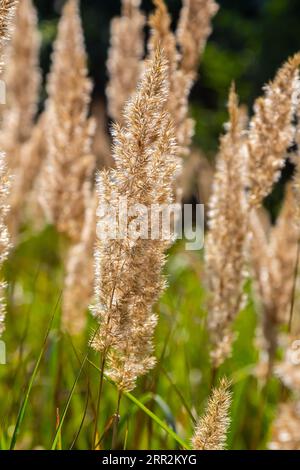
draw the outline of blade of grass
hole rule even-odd
[[[83,414],[79,428],[76,434],[70,447],[70,449],[71,451],[74,447],[78,439],[84,424],[85,419],[87,414],[88,407],[90,394],[89,390],[90,388],[89,382],[88,380],[87,388],[88,390],[87,397]]]
[[[73,395],[80,377],[83,371],[85,365],[88,359],[89,351],[89,349],[88,349],[81,363],[80,359],[76,353],[80,366],[79,370],[76,377],[67,400],[59,425],[57,429],[52,443],[51,450],[55,450],[59,437],[59,433],[60,433],[68,410],[72,400]],[[91,341],[92,342],[98,331],[100,327],[100,324],[95,331],[93,335]]]
[[[88,359],[89,352],[89,348],[87,351],[82,361],[83,362],[81,362],[77,353],[75,349],[72,341],[71,340],[71,344],[75,352],[76,357],[80,365],[80,367],[72,387],[68,397],[67,403],[66,404],[58,427],[56,430],[51,447],[51,450],[55,450],[56,445],[59,437],[59,434],[64,423],[65,419],[66,416],[74,394],[76,386],[81,375],[85,365]],[[92,342],[98,331],[100,327],[100,325],[99,324],[94,333],[91,340],[91,342]]]
[[[39,367],[46,348],[48,338],[55,316],[62,294],[60,293],[58,300],[55,306],[53,314],[48,326],[47,330],[42,346],[41,350],[36,363],[28,385],[21,407],[19,411],[16,423],[12,437],[10,445],[10,450],[14,450],[19,432],[24,418],[30,395]]]
[[[187,412],[191,419],[194,425],[196,424],[196,420],[192,413],[192,412],[183,395],[179,389],[170,376],[164,368],[162,365],[161,369],[163,373],[169,382],[171,386],[174,390],[175,392],[178,396],[183,406]]]
[[[87,354],[86,356],[82,362],[81,366],[73,384],[65,406],[63,411],[59,425],[56,430],[54,438],[51,446],[51,450],[55,450],[56,448],[57,442],[58,442],[62,427],[63,424],[68,410],[75,390],[77,384],[82,372],[85,365],[87,358]]]
[[[124,396],[126,397],[138,407],[157,424],[171,437],[184,449],[188,450],[190,449],[188,445],[165,423],[150,410],[144,405],[134,396],[129,392],[124,392]],[[106,381],[107,381],[113,385],[116,386],[114,382],[105,375],[104,376]],[[89,360],[89,363],[99,371],[100,371],[99,367],[95,364]]]

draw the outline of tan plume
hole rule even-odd
[[[229,411],[231,404],[230,382],[226,378],[222,378],[217,388],[213,390],[208,402],[205,413],[198,421],[192,441],[192,446],[194,450],[224,450],[226,442],[227,434],[230,423]]]
[[[209,205],[208,222],[209,231],[206,240],[206,250],[205,254],[206,270],[210,295],[208,322],[213,345],[212,356],[215,366],[219,365],[230,355],[233,339],[232,324],[242,306],[245,258],[245,246],[248,222],[247,215],[247,202],[244,189],[244,170],[245,162],[241,151],[243,147],[244,113],[238,106],[237,96],[233,87],[230,92],[228,105],[230,120],[227,126],[227,132],[221,139],[220,148],[215,176],[213,182],[212,194]]]
[[[113,19],[111,25],[111,39],[107,67],[109,75],[109,80],[106,91],[108,100],[108,109],[110,117],[116,121],[122,123],[124,118],[123,113],[124,106],[126,102],[131,96],[135,89],[142,70],[142,61],[144,53],[144,36],[143,32],[145,24],[145,18],[140,9],[140,0],[122,0],[122,11],[121,16]]]
[[[90,184],[95,165],[95,159],[91,153],[92,138],[94,131],[94,121],[88,118],[91,91],[92,85],[88,77],[87,58],[84,45],[84,41],[77,0],[68,0],[64,8],[58,31],[58,36],[54,46],[53,63],[48,84],[48,91],[49,97],[46,109],[46,125],[48,156],[41,180],[42,187],[40,197],[40,201],[47,217],[57,227],[58,231],[63,233],[75,242],[79,241],[84,219],[86,198],[90,190]]]
[[[94,348],[108,357],[107,366],[107,373],[116,383],[120,390],[133,390],[138,377],[150,370],[155,364],[153,353],[153,336],[157,318],[152,309],[166,284],[161,272],[165,262],[165,251],[171,241],[162,239],[152,240],[147,229],[148,237],[131,235],[130,229],[120,240],[104,237],[97,241],[96,258],[95,303],[94,314],[101,325],[93,343]],[[173,201],[172,185],[178,169],[178,163],[173,128],[165,108],[168,97],[168,68],[160,49],[157,49],[152,59],[146,66],[146,70],[136,93],[125,109],[125,121],[124,128],[116,125],[113,131],[115,168],[109,172],[103,171],[98,178],[97,187],[99,202],[98,226],[100,231],[104,221],[99,208],[108,203],[110,210],[120,214],[119,207],[120,197],[125,197],[129,209],[138,203],[150,210],[152,204],[166,204]],[[144,214],[140,220],[145,224],[148,216]]]

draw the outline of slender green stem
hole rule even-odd
[[[120,416],[120,406],[122,395],[122,391],[119,391],[118,396],[117,407],[116,412],[114,418],[113,430],[112,443],[112,450],[116,450],[117,442],[118,424],[119,424]]]
[[[12,437],[10,445],[10,450],[14,450],[16,443],[25,414],[27,407],[32,388],[36,377],[44,354],[47,346],[47,342],[58,306],[61,299],[61,292],[55,306],[53,314],[48,326],[47,330],[41,350],[35,365],[34,369],[30,378],[28,386],[23,399],[21,407],[19,411],[16,423]]]
[[[139,408],[148,416],[162,429],[179,444],[182,448],[186,450],[190,450],[190,449],[186,442],[185,442],[163,421],[150,410],[140,401],[129,392],[124,392],[123,395],[136,405]],[[116,387],[116,385],[109,377],[104,374],[104,379]],[[88,359],[87,359],[90,364],[97,370],[99,370],[98,366]]]

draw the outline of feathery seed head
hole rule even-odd
[[[208,38],[211,33],[211,23],[212,19],[216,14],[219,8],[218,4],[213,0],[183,0],[183,6],[180,17],[177,32],[178,43],[179,43],[181,49],[182,57],[181,67],[184,72],[196,74],[199,62],[199,58],[203,52]]]
[[[213,345],[212,358],[216,366],[223,362],[230,352],[233,336],[230,330],[232,323],[242,306],[245,256],[245,247],[247,231],[247,216],[248,209],[244,189],[244,159],[241,150],[243,146],[244,112],[238,108],[236,94],[233,86],[230,92],[228,105],[230,118],[226,134],[221,138],[220,149],[209,207],[208,222],[209,231],[206,240],[205,260],[210,298],[208,323]]]
[[[39,59],[40,39],[37,27],[37,14],[31,0],[22,0],[18,5],[16,9],[16,15],[10,44],[9,44],[7,56],[7,65],[5,69],[4,78],[7,90],[7,102],[4,113],[3,124],[0,135],[2,146],[5,145],[10,158],[8,163],[11,169],[17,167],[19,162],[17,156],[14,161],[15,148],[28,139],[33,126],[33,122],[37,109],[41,76],[38,64]]]
[[[12,27],[12,21],[14,17],[15,11],[18,4],[18,0],[0,0],[0,73],[2,73],[4,61],[3,56],[4,49],[5,45],[10,38],[11,31]]]
[[[135,90],[142,70],[142,60],[144,53],[144,37],[143,32],[145,24],[145,18],[140,9],[140,0],[122,0],[122,13],[121,17],[113,18],[111,25],[111,39],[107,64],[107,68],[109,73],[109,82],[107,86],[106,92],[108,100],[108,109],[110,117],[119,123],[123,123],[123,110],[125,104]]]
[[[7,203],[9,195],[10,185],[10,179],[7,174],[7,169],[5,161],[5,155],[2,153],[0,153],[0,268],[7,258],[11,247],[9,233],[5,222],[7,213],[9,209]],[[0,338],[4,330],[5,309],[4,294],[4,290],[7,284],[0,278]]]
[[[263,97],[257,99],[254,106],[254,115],[250,122],[247,147],[248,155],[248,167],[250,194],[250,202],[251,206],[259,206],[264,198],[270,193],[274,184],[278,178],[286,157],[286,153],[293,140],[294,134],[294,130],[292,122],[299,96],[300,85],[299,78],[299,74],[300,54],[296,54],[283,65],[272,82],[265,87],[265,93]]]
[[[281,403],[279,410],[278,415],[273,425],[272,430],[272,434],[271,441],[268,446],[270,450],[300,450],[300,402],[290,402],[288,403]]]
[[[69,0],[65,5],[58,29],[58,36],[54,46],[53,63],[49,79],[48,87],[49,97],[46,110],[48,156],[41,181],[43,185],[40,202],[48,219],[57,226],[58,231],[66,234],[71,240],[78,242],[84,221],[85,201],[90,189],[90,184],[95,164],[95,159],[91,152],[93,135],[95,127],[94,120],[88,118],[90,95],[92,84],[88,77],[86,53],[77,0]]]
[[[211,396],[208,401],[207,407],[204,415],[199,420],[195,430],[194,436],[192,440],[192,446],[194,450],[224,450],[227,436],[228,429],[230,425],[229,411],[231,403],[230,383],[226,378],[222,378],[217,388],[214,389]]]
[[[70,335],[77,335],[82,332],[86,324],[87,317],[86,313],[92,299],[94,282],[93,258],[93,254],[96,237],[96,208],[97,200],[95,194],[92,194],[86,204],[86,210],[85,219],[79,243],[72,246],[69,252],[66,267],[66,271],[65,284],[63,293],[62,312],[62,321],[63,327]]]
[[[8,206],[7,202],[10,188],[10,178],[8,174],[7,169],[5,153],[0,152],[0,269],[2,264],[7,258],[10,247],[9,235],[6,224],[6,217],[8,210]],[[4,61],[5,46],[8,39],[12,18],[13,19],[14,12],[17,2],[13,0],[0,0],[0,73],[2,73]],[[4,331],[5,309],[5,305],[3,292],[6,286],[5,282],[0,279],[0,337]]]
[[[121,391],[134,389],[137,378],[152,368],[155,362],[152,341],[157,319],[152,309],[165,285],[161,272],[165,260],[164,251],[171,242],[167,240],[133,239],[129,233],[121,239],[102,238],[97,241],[95,256],[95,304],[93,311],[100,324],[100,328],[93,342],[93,348],[107,354],[108,374],[116,383]],[[165,108],[168,96],[167,64],[159,48],[148,63],[136,93],[125,107],[124,118],[124,126],[115,125],[113,131],[113,154],[115,161],[115,168],[109,171],[102,171],[97,179],[97,192],[100,205],[97,218],[100,228],[102,224],[101,206],[109,203],[109,209],[119,217],[119,205],[120,197],[125,197],[129,208],[138,203],[144,205],[150,210],[151,204],[165,204],[173,201],[172,185],[178,169],[174,132]]]
[[[262,323],[265,340],[265,347],[271,360],[274,356],[277,345],[277,330],[279,325],[288,323],[289,319],[294,280],[295,262],[297,255],[297,247],[299,236],[299,228],[296,223],[297,203],[292,187],[288,185],[282,207],[275,224],[270,230],[268,234],[265,233],[260,220],[255,211],[252,211],[250,221],[251,238],[250,253],[250,260],[253,270],[255,284],[262,307]]]

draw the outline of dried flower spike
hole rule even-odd
[[[226,442],[227,434],[230,424],[229,411],[231,404],[230,382],[224,377],[220,382],[217,388],[214,389],[210,398],[209,399],[205,413],[199,420],[195,430],[194,436],[192,440],[192,448],[195,450],[224,450]]]
[[[8,210],[7,202],[9,193],[10,182],[7,170],[5,155],[4,153],[0,152],[0,268],[1,268],[9,253],[10,245],[9,235],[6,224],[6,217]],[[10,31],[11,23],[17,2],[12,0],[0,0],[0,73],[2,73],[4,63],[5,47],[7,43]],[[6,285],[2,278],[0,280],[0,338],[4,330],[5,311],[4,290]]]
[[[292,121],[298,102],[299,88],[299,76],[300,52],[287,61],[278,72],[273,82],[266,86],[264,96],[256,100],[254,107],[254,115],[250,122],[250,128],[248,134],[248,142],[247,146],[248,156],[249,196],[251,206],[259,206],[264,198],[271,192],[273,185],[278,178],[286,157],[286,153],[288,148],[292,143],[294,136],[294,128]]]
[[[7,59],[7,66],[5,67],[4,80],[7,91],[6,104],[3,116],[3,123],[0,133],[0,138],[1,146],[6,152],[8,156],[8,166],[15,171],[19,171],[20,159],[20,147],[29,137],[34,124],[34,120],[37,109],[41,76],[38,64],[39,59],[40,39],[37,27],[37,14],[31,0],[22,0],[18,5],[10,44],[8,48]]]
[[[0,74],[3,70],[4,60],[4,50],[7,43],[10,38],[12,26],[12,21],[14,17],[16,7],[18,4],[18,0],[0,0],[0,59]]]
[[[237,96],[233,87],[230,92],[228,105],[230,118],[227,132],[221,139],[220,149],[209,207],[208,224],[209,229],[206,241],[206,249],[205,256],[208,285],[211,296],[208,320],[211,337],[213,345],[212,357],[215,367],[219,365],[230,355],[233,338],[231,330],[232,324],[241,307],[243,296],[243,292],[245,253],[245,246],[247,231],[247,203],[244,191],[244,160],[241,150],[243,146],[244,112],[238,108]]]
[[[88,78],[87,63],[87,58],[84,46],[84,41],[77,0],[68,0],[64,8],[58,31],[58,36],[54,46],[53,64],[49,79],[48,88],[49,97],[46,109],[46,123],[48,154],[46,163],[41,181],[42,186],[40,198],[40,202],[49,221],[55,224],[59,232],[66,234],[72,240],[78,243],[84,221],[85,207],[85,199],[90,190],[90,184],[95,164],[95,160],[91,153],[92,136],[94,132],[94,121],[87,118],[88,114],[90,101],[91,83]]]
[[[108,357],[107,366],[107,373],[116,383],[120,390],[133,390],[138,377],[144,374],[154,366],[155,362],[153,355],[153,336],[157,318],[151,309],[166,285],[161,273],[165,260],[164,253],[171,240],[145,238],[141,236],[135,238],[130,231],[119,239],[103,237],[97,241],[96,255],[95,293],[96,303],[93,311],[101,326],[93,342],[93,347]],[[120,216],[119,205],[120,197],[125,197],[129,211],[136,204],[142,204],[150,212],[152,204],[164,204],[171,203],[173,199],[172,185],[178,169],[173,129],[165,109],[168,97],[167,64],[161,52],[158,48],[153,58],[148,64],[136,94],[125,108],[125,122],[124,127],[115,126],[113,135],[114,143],[114,156],[116,168],[108,172],[104,171],[98,176],[97,188],[99,200],[98,226],[100,230],[103,225],[103,218],[100,213],[100,208],[105,204],[109,204],[110,211],[115,211],[116,215]]]
[[[300,450],[300,402],[291,402],[289,403],[281,403],[279,410],[278,415],[273,425],[271,441],[268,446],[270,450]]]
[[[4,261],[7,259],[10,247],[10,242],[8,230],[5,221],[8,210],[7,200],[9,195],[10,183],[9,179],[7,175],[7,170],[5,160],[5,155],[2,153],[0,153],[0,269],[2,266]],[[4,292],[6,285],[1,276],[0,281],[0,338],[4,330],[5,310]]]
[[[107,65],[109,76],[109,82],[106,91],[108,102],[108,109],[110,117],[119,123],[123,123],[123,111],[125,103],[131,96],[135,90],[142,68],[142,60],[144,53],[144,37],[143,32],[145,24],[145,18],[140,9],[140,0],[122,0],[122,12],[121,16],[113,19],[111,25],[111,40]]]
[[[185,73],[195,75],[197,71],[200,57],[204,50],[208,38],[212,30],[211,23],[212,19],[218,11],[219,7],[214,0],[183,0],[183,6],[180,17],[177,32],[177,36],[182,55],[181,68]]]
[[[95,193],[88,199],[84,225],[79,243],[72,246],[68,254],[68,259],[66,265],[66,273],[65,284],[63,293],[62,314],[62,321],[63,327],[70,335],[77,335],[82,332],[86,324],[87,316],[86,314],[92,298],[94,283],[93,255],[96,238],[96,207],[97,201]]]
[[[283,204],[275,225],[270,230],[268,236],[265,233],[260,221],[256,214],[252,211],[250,220],[251,238],[251,262],[253,269],[254,277],[259,299],[262,305],[262,323],[265,342],[265,348],[268,353],[269,361],[273,361],[277,345],[277,331],[279,326],[283,324],[288,325],[293,293],[294,277],[298,241],[299,237],[299,228],[296,222],[297,204],[292,186],[288,185]]]

